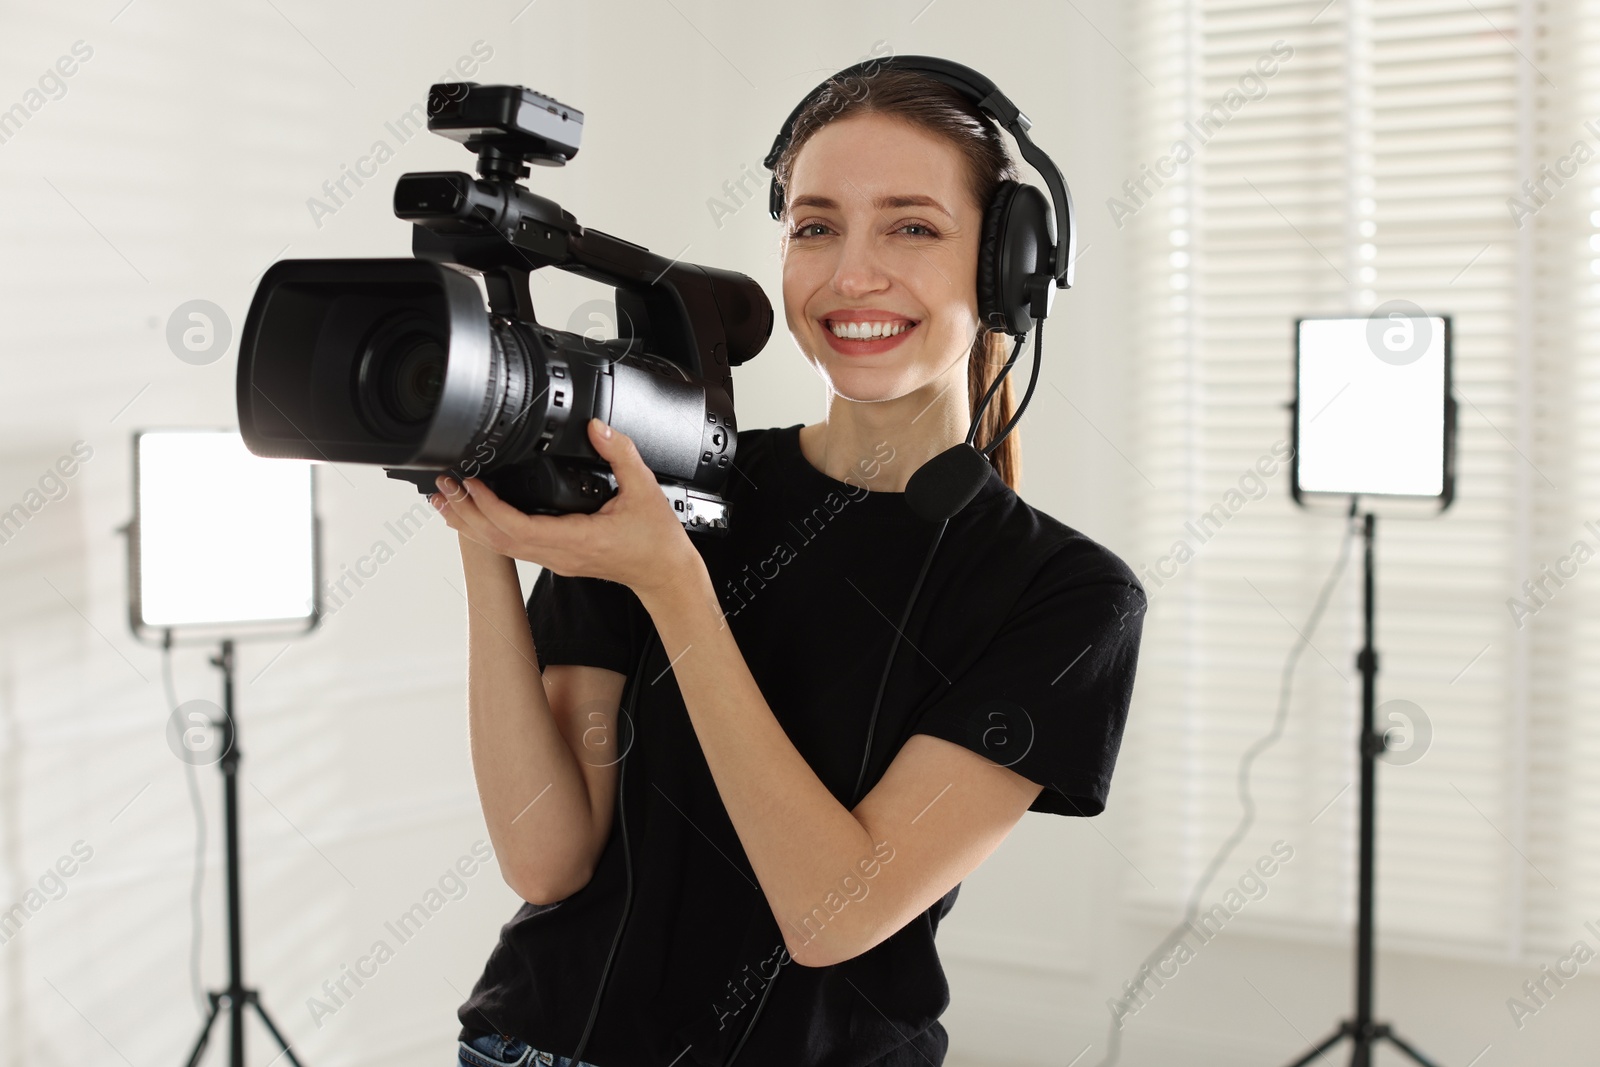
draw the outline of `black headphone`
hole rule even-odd
[[[969,67],[937,57],[891,55],[847,67],[813,89],[790,113],[762,164],[772,170],[792,137],[795,123],[803,111],[827,89],[852,79],[868,78],[881,68],[912,70],[950,86],[972,100],[979,109],[1013,134],[1025,160],[1043,175],[1060,229],[1060,240],[1052,233],[1052,209],[1036,186],[1003,180],[984,212],[978,263],[978,297],[980,317],[991,328],[1017,337],[1031,331],[1034,319],[1045,317],[1056,288],[1071,288],[1077,250],[1071,193],[1055,163],[1028,138],[1032,123],[989,79]],[[769,212],[774,220],[782,218],[784,191],[774,172],[769,191]]]
[[[1050,191],[1062,232],[1059,242],[1052,236],[1050,207],[1036,187],[1005,179],[985,211],[979,254],[978,289],[980,315],[991,330],[1001,330],[1017,339],[1009,359],[983,396],[964,443],[955,445],[923,464],[907,482],[905,497],[911,510],[938,526],[899,623],[878,688],[850,809],[859,804],[872,749],[876,723],[894,658],[949,518],[961,510],[984,485],[991,469],[987,457],[1014,428],[1030,400],[1040,369],[1042,326],[1056,289],[1072,286],[1076,248],[1071,195],[1057,167],[1026,135],[1032,124],[985,76],[955,62],[927,56],[891,56],[850,66],[813,89],[789,115],[763,164],[771,169],[790,140],[797,116],[830,85],[886,67],[919,71],[957,89],[1014,134],[1025,160],[1042,174]],[[1015,362],[1029,330],[1034,333],[1034,357],[1029,385],[1012,418],[981,451],[972,445],[984,410]],[[602,972],[599,988],[578,1046],[570,1058],[576,1065],[588,1043],[633,900],[633,875],[625,809],[626,751],[619,772],[617,819],[621,830],[627,885],[622,915]],[[651,633],[627,682],[627,715],[637,745],[641,727],[634,715],[641,676],[656,635]],[[747,1041],[782,970],[772,973],[745,1030],[722,1066],[730,1067]],[[783,191],[774,174],[769,194],[769,211],[775,220],[782,216]]]

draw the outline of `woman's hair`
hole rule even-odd
[[[883,67],[866,74],[832,79],[796,119],[790,140],[775,163],[774,175],[784,189],[784,217],[788,216],[790,181],[797,153],[816,132],[829,123],[855,114],[874,113],[895,117],[942,137],[958,149],[965,164],[966,187],[982,215],[1002,180],[1018,180],[1017,170],[994,123],[960,92],[931,77],[914,71]],[[1007,334],[981,327],[969,352],[967,381],[969,397],[968,422],[1009,356]],[[1015,413],[1012,375],[1008,375],[992,398],[977,429],[974,445],[982,450]],[[990,455],[990,461],[1010,488],[1016,492],[1021,480],[1021,447],[1015,429]]]

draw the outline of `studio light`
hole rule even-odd
[[[1306,494],[1402,497],[1434,501],[1442,511],[1454,497],[1454,411],[1451,396],[1451,319],[1407,306],[1363,316],[1303,318],[1296,322],[1296,391],[1294,429],[1294,497],[1302,505]]]
[[[128,538],[128,607],[131,630],[143,642],[159,637],[172,712],[167,735],[188,771],[202,763],[216,763],[222,771],[230,981],[224,990],[208,991],[209,1013],[186,1061],[195,1067],[206,1048],[213,1025],[225,1008],[229,1014],[230,1067],[245,1067],[244,1015],[252,1006],[292,1067],[301,1065],[252,988],[244,984],[242,957],[242,888],[237,786],[240,752],[234,704],[234,641],[291,637],[307,634],[320,622],[318,533],[313,466],[304,460],[260,458],[249,451],[237,431],[199,429],[142,430],[134,434],[134,515],[121,530]],[[171,650],[182,641],[220,641],[220,651],[208,661],[222,672],[222,699],[219,716],[192,710],[197,702],[179,705],[172,680]]]
[[[319,622],[314,479],[310,462],[261,458],[250,453],[237,432],[175,429],[139,431],[134,438],[134,518],[129,525],[130,577],[130,625],[141,640],[171,631],[175,641],[230,637],[238,639],[276,637],[310,631]]]
[[[1309,509],[1317,499],[1348,496],[1348,518],[1354,520],[1363,496],[1378,498],[1389,508],[1420,507],[1437,516],[1453,502],[1456,407],[1451,391],[1452,339],[1450,317],[1428,314],[1406,301],[1391,301],[1369,315],[1299,319],[1295,331],[1296,395],[1291,404],[1295,447],[1291,490],[1297,503]],[[1377,1044],[1387,1041],[1422,1067],[1434,1067],[1434,1062],[1403,1040],[1389,1023],[1374,1019],[1376,803],[1376,760],[1387,747],[1387,734],[1375,728],[1375,699],[1378,658],[1375,646],[1374,515],[1370,510],[1362,517],[1364,645],[1355,658],[1362,677],[1362,719],[1358,737],[1359,780],[1358,908],[1353,1014],[1290,1066],[1306,1067],[1346,1037],[1352,1042],[1352,1067],[1370,1067]]]

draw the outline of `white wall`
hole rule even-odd
[[[164,341],[168,315],[191,298],[219,303],[237,333],[260,271],[281,256],[408,256],[410,228],[391,217],[388,192],[404,170],[471,169],[463,149],[431,135],[406,142],[359,193],[318,226],[306,202],[377,139],[479,40],[494,50],[475,80],[528,84],[586,112],[584,149],[564,171],[536,170],[531,185],[589,224],[671,255],[748,272],[778,301],[777,226],[765,215],[764,191],[718,227],[705,203],[746,168],[756,174],[778,124],[807,88],[885,40],[896,52],[946,55],[989,73],[1032,118],[1037,141],[1061,164],[1081,207],[1079,284],[1056,300],[1040,384],[1023,431],[1029,501],[1123,552],[1126,498],[1138,481],[1119,452],[1127,409],[1126,250],[1099,206],[1126,173],[1127,85],[1138,76],[1115,47],[1134,32],[1113,0],[777,5],[499,0],[483,4],[209,4],[184,0],[98,0],[93,4],[0,7],[0,108],[11,106],[80,39],[94,54],[0,149],[4,259],[0,266],[0,508],[17,501],[76,440],[94,448],[62,499],[48,503],[0,553],[0,906],[16,901],[80,838],[94,854],[0,951],[0,1063],[175,1062],[198,1028],[187,971],[192,824],[183,767],[166,748],[159,654],[128,635],[121,523],[130,515],[130,431],[146,426],[234,426],[234,353],[202,367],[177,360]],[[238,662],[248,977],[309,1065],[453,1063],[455,1012],[517,900],[489,869],[335,1014],[315,1023],[306,1003],[484,834],[464,736],[464,608],[455,535],[431,516],[428,525],[310,640],[242,646]],[[1163,930],[1120,913],[1117,798],[1138,788],[1119,777],[1107,816],[1092,823],[1031,815],[967,885],[941,936],[953,990],[951,1063],[1066,1063],[1099,1061],[1108,998]],[[1331,1024],[1348,1002],[1344,946],[1233,931],[1129,1026],[1124,1064],[1273,1062]],[[1380,994],[1406,1032],[1449,1063],[1477,1054],[1456,1018],[1499,1011],[1525,974],[1386,954]],[[361,557],[418,498],[374,468],[320,468],[327,570]],[[742,425],[816,421],[823,396],[781,323],[766,352],[735,374]],[[1482,1063],[1551,1063],[1596,1002],[1592,983],[1561,998]],[[216,772],[198,774],[212,837],[203,900],[206,987],[223,982]],[[598,287],[559,277],[533,284],[542,319],[558,324]],[[178,697],[217,697],[217,678],[200,649],[177,655]],[[1249,997],[1244,977],[1270,985],[1289,1022]],[[263,1032],[251,1029],[252,1064],[273,1058]]]

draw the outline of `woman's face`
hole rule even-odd
[[[977,332],[976,275],[981,214],[964,185],[964,163],[955,145],[897,118],[862,112],[822,127],[798,152],[787,189],[789,209],[782,246],[783,292],[788,327],[798,346],[835,393],[855,401],[889,400],[928,386],[929,401],[955,381],[965,381],[965,362]],[[877,339],[840,338],[837,334],[882,333]]]

